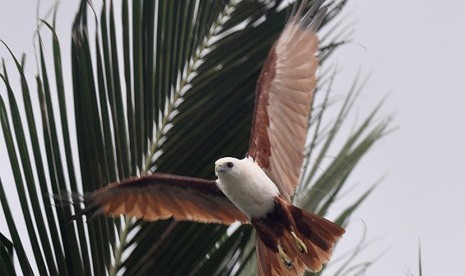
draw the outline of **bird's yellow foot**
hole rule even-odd
[[[303,241],[299,238],[297,236],[294,231],[289,232],[291,233],[291,234],[294,238],[296,242],[296,245],[300,252],[304,253],[308,253],[307,247]]]
[[[281,246],[282,245],[278,245],[278,251],[281,259],[285,266],[289,269],[292,265],[292,261],[289,257],[284,251]]]

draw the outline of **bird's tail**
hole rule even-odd
[[[294,235],[286,229],[281,229],[280,233],[276,233],[279,237],[279,243],[284,255],[279,250],[274,250],[266,246],[259,234],[256,235],[256,244],[259,275],[263,276],[276,275],[300,275],[307,271],[317,272],[321,270],[323,264],[327,263],[331,256],[333,248],[336,242],[342,235],[345,231],[343,228],[328,220],[312,213],[289,204],[288,206],[295,223]],[[298,239],[304,243],[305,249],[299,246]],[[286,263],[285,256],[289,258]]]

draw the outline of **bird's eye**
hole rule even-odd
[[[231,168],[235,165],[231,162],[227,162],[226,165],[228,168]]]

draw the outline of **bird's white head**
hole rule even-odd
[[[217,177],[222,178],[230,178],[230,177],[234,178],[239,177],[242,175],[241,160],[231,157],[226,157],[224,158],[218,159],[215,163],[215,173]]]
[[[219,159],[215,163],[215,173],[218,178],[216,181],[217,185],[232,202],[243,212],[250,217],[261,217],[265,215],[274,208],[274,196],[279,194],[278,188],[259,166],[249,156],[243,159],[239,159],[228,157]]]

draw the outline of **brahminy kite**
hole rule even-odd
[[[150,221],[172,218],[176,220],[186,220],[205,223],[218,223],[228,225],[236,221],[252,224],[256,231],[256,250],[259,274],[263,276],[268,275],[301,275],[307,270],[315,272],[321,270],[323,264],[328,262],[335,244],[346,230],[330,221],[293,205],[290,201],[300,178],[303,155],[313,94],[316,86],[316,79],[318,39],[315,33],[325,16],[327,9],[321,7],[324,0],[316,2],[305,15],[303,11],[306,0],[300,7],[294,16],[290,18],[278,40],[273,45],[263,67],[257,83],[254,116],[248,153],[243,160],[227,157],[216,160],[214,169],[217,179],[211,180],[158,173],[127,179],[117,183],[112,183],[84,197],[85,209],[73,216],[74,220],[82,215],[93,216],[101,214],[114,217],[124,215]]]

